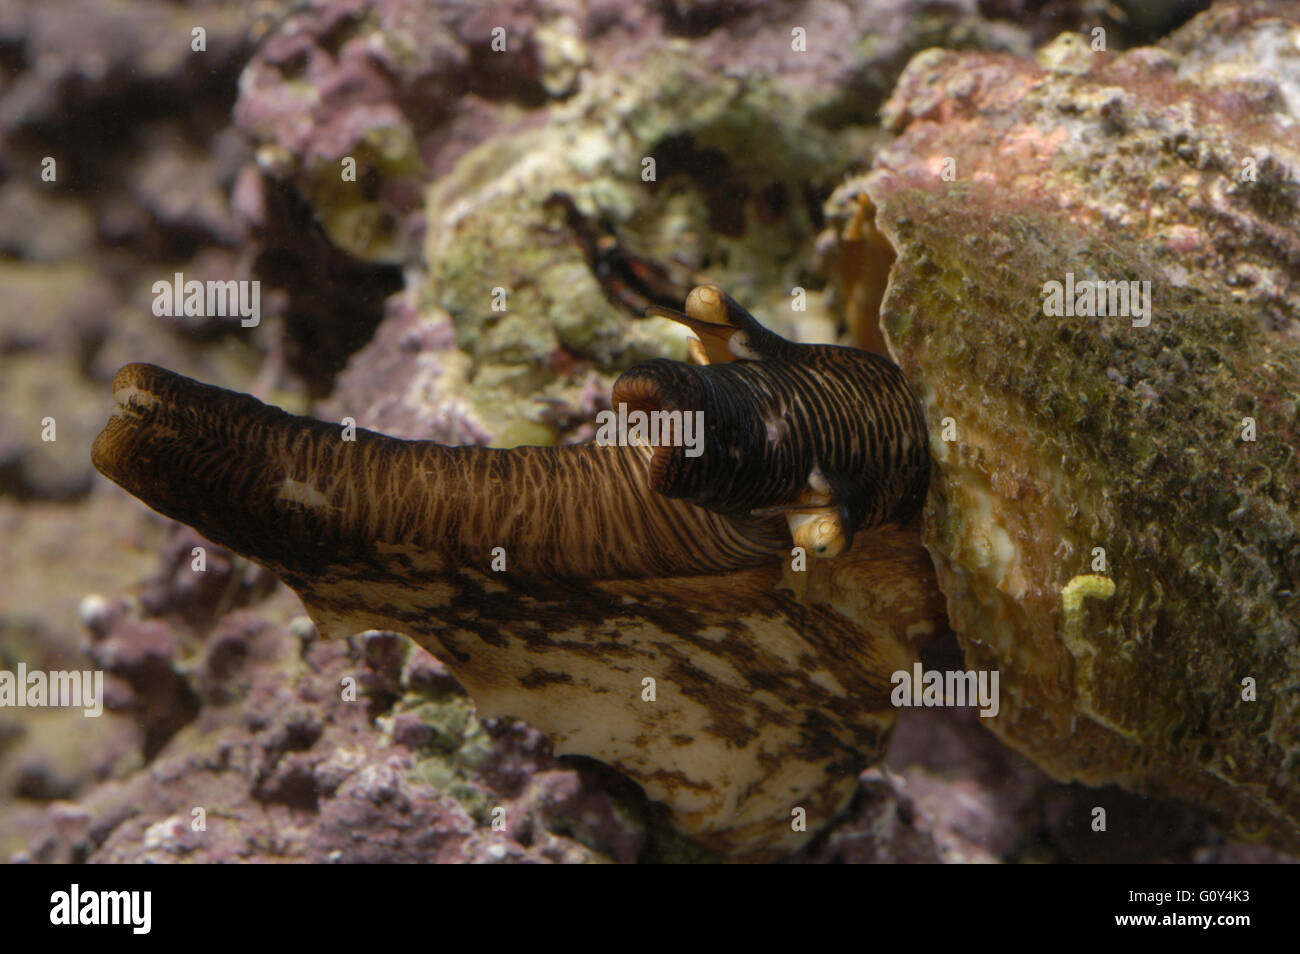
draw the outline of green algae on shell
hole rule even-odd
[[[1002,709],[988,724],[998,735],[1058,777],[1176,796],[1209,808],[1229,827],[1293,848],[1300,843],[1300,645],[1297,641],[1300,471],[1293,448],[1300,439],[1300,349],[1279,340],[1223,287],[1177,287],[1163,279],[1137,242],[1083,230],[1065,215],[1018,207],[988,189],[881,179],[873,183],[879,225],[899,252],[881,314],[894,351],[926,408],[936,466],[925,516],[925,535],[968,666],[1002,672]],[[1137,328],[1128,317],[1050,317],[1043,315],[1043,285],[1070,270],[1116,280],[1155,276],[1151,325]],[[1073,577],[1092,572],[1100,546],[1115,596],[1086,605],[1081,644],[1064,640],[1061,591]],[[1243,418],[1256,420],[1256,440],[1243,440]],[[943,440],[948,417],[957,439]],[[1242,685],[1253,679],[1255,699]]]
[[[1300,431],[1300,158],[1294,134],[1300,103],[1287,63],[1300,33],[1294,5],[1273,0],[1229,0],[1200,15],[1155,47],[1084,56],[1068,35],[1028,59],[932,49],[913,58],[881,114],[896,138],[877,155],[872,173],[841,188],[831,202],[831,217],[845,219],[869,196],[877,226],[897,254],[879,312],[890,348],[923,402],[935,458],[924,533],[967,665],[1000,670],[1002,709],[984,724],[1058,778],[1176,797],[1210,811],[1222,826],[1293,851],[1300,845],[1300,635],[1297,441]],[[1151,282],[1151,315],[1060,316],[1045,305],[1051,282],[1065,282],[1073,280]]]

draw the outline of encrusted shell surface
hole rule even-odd
[[[897,257],[880,312],[891,347],[924,403],[937,465],[925,514],[925,536],[969,667],[1001,670],[1001,712],[988,722],[998,735],[1058,777],[1176,796],[1209,809],[1227,827],[1292,848],[1300,845],[1300,629],[1297,439],[1300,435],[1300,144],[1295,74],[1300,25],[1284,3],[1216,7],[1156,47],[1112,57],[1063,41],[1045,49],[1039,64],[997,56],[929,51],[913,60],[884,112],[899,136],[866,178],[842,190],[840,204],[865,189]],[[1045,288],[1072,280],[1151,282],[1151,318],[1045,315]]]

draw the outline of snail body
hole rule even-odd
[[[893,723],[890,674],[913,664],[911,640],[943,617],[913,510],[925,488],[925,438],[914,400],[888,362],[850,349],[797,345],[773,335],[716,288],[693,291],[682,319],[701,336],[691,349],[701,367],[656,360],[633,368],[615,384],[614,399],[642,408],[701,412],[704,423],[703,451],[694,457],[672,442],[496,449],[399,440],[359,428],[347,439],[337,425],[288,414],[245,395],[205,385],[150,365],[127,365],[113,382],[117,409],[92,448],[95,467],[146,503],[271,570],[296,591],[323,635],[383,629],[406,633],[445,662],[473,697],[481,714],[523,717],[548,735],[558,753],[596,757],[634,778],[692,836],[731,856],[770,857],[788,852],[809,836],[789,826],[792,805],[807,812],[809,833],[831,820],[855,790],[857,773],[881,754]],[[790,581],[792,542],[824,557]]]

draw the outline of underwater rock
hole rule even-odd
[[[13,179],[0,186],[0,248],[6,255],[33,262],[52,262],[65,261],[88,249],[93,241],[93,223],[87,210],[75,200],[55,197],[42,192],[29,182]]]
[[[1001,671],[1002,708],[988,727],[1055,777],[1173,796],[1211,811],[1225,829],[1294,850],[1300,845],[1300,602],[1300,470],[1295,453],[1300,434],[1300,155],[1295,132],[1300,106],[1294,83],[1300,25],[1289,3],[1221,3],[1157,46],[1108,57],[1068,35],[1040,53],[1040,64],[998,56],[931,50],[912,60],[884,114],[898,135],[866,178],[841,190],[840,208],[864,190],[897,257],[880,312],[890,346],[925,406],[936,468],[925,513],[925,536],[968,667]],[[1055,309],[1073,285],[1072,308]]]
[[[426,114],[428,123],[454,107],[455,93],[443,93],[443,100],[429,98],[439,90],[452,88],[452,77],[465,67],[465,56],[431,5],[409,1],[378,3],[342,2],[301,4],[276,23],[244,69],[234,113],[236,125],[257,145],[258,166],[275,178],[292,182],[314,211],[321,226],[338,248],[361,260],[398,264],[402,259],[402,228],[412,209],[401,197],[419,193],[409,185],[418,181],[423,168],[415,132],[398,102],[408,97],[412,111]]]
[[[85,462],[85,424],[94,414],[98,359],[117,367],[113,352],[151,353],[180,367],[193,357],[179,334],[161,333],[146,296],[151,283],[214,247],[229,248],[245,238],[239,222],[226,206],[222,187],[247,158],[229,130],[229,113],[240,64],[248,56],[250,20],[247,4],[222,0],[193,7],[154,0],[37,4],[0,1],[0,41],[6,65],[0,91],[0,241],[6,257],[0,280],[5,291],[0,314],[0,493],[23,500],[84,498],[94,475]],[[203,30],[202,50],[193,47],[198,28]],[[56,423],[52,433],[41,422],[48,417]],[[237,361],[219,361],[228,373]]]
[[[106,334],[108,322],[100,309],[114,298],[111,285],[79,262],[24,264],[0,261],[0,285],[5,293],[0,299],[0,360],[5,361],[5,372],[0,377],[0,493],[19,498],[65,500],[83,495],[90,489],[93,469],[88,468],[83,450],[95,417],[94,383],[86,380],[81,367]]]
[[[266,21],[244,75],[235,112],[237,124],[258,146],[258,164],[272,177],[291,182],[317,212],[328,235],[341,248],[362,260],[398,263],[419,249],[419,183],[446,172],[468,149],[495,136],[507,137],[550,120],[550,107],[615,76],[625,99],[607,119],[652,134],[638,101],[653,96],[689,115],[727,75],[748,87],[777,76],[795,108],[783,125],[809,130],[875,122],[875,110],[910,54],[939,43],[1028,52],[1027,36],[1018,26],[983,19],[971,0],[948,3],[907,0],[852,6],[821,0],[780,4],[660,4],[627,6],[566,0],[542,4],[519,0],[485,6],[463,0],[432,4],[414,0],[307,0]],[[758,141],[778,112],[757,115],[753,95],[737,97],[734,122],[723,139]],[[664,49],[690,54],[705,85],[701,90],[655,72]],[[730,148],[734,160],[771,164],[782,150]],[[350,182],[340,175],[341,163],[350,157],[358,173]],[[746,119],[751,113],[758,123],[746,134]],[[679,124],[686,133],[693,121],[685,114]],[[655,120],[669,133],[674,123]]]
[[[449,319],[422,315],[415,305],[413,290],[391,296],[385,303],[385,317],[371,342],[354,355],[337,379],[334,394],[315,409],[322,418],[338,420],[351,415],[360,426],[409,439],[430,439],[452,444],[487,444],[493,437],[474,416],[473,407],[466,397],[470,359],[455,347],[455,331]]]
[[[588,399],[607,390],[615,373],[646,357],[684,354],[682,341],[659,322],[631,323],[608,302],[562,224],[542,207],[553,191],[572,193],[583,211],[607,219],[642,252],[677,269],[684,292],[702,267],[713,281],[740,290],[773,327],[805,340],[825,340],[833,331],[810,267],[810,237],[820,224],[816,189],[835,180],[859,155],[864,131],[910,53],[939,42],[1029,52],[1022,29],[981,19],[973,3],[932,4],[910,0],[850,7],[828,1],[688,10],[676,4],[638,7],[573,2],[430,5],[409,0],[312,0],[275,23],[245,72],[235,112],[239,126],[255,142],[263,181],[252,191],[290,189],[302,198],[327,240],[358,263],[405,264],[420,285],[417,308],[431,324],[452,320],[468,366],[447,355],[435,392],[464,394],[454,412],[493,444],[570,442],[583,436],[577,422],[600,408]],[[365,370],[379,363],[425,383],[434,378],[425,355],[366,340],[379,318],[375,294],[360,302],[355,285],[292,239],[310,223],[291,216],[293,226],[259,238],[270,252],[293,263],[265,274],[291,286],[289,364],[315,381],[328,381],[347,355],[363,347],[331,406],[362,414]],[[388,391],[406,419],[424,417],[419,391]],[[811,286],[808,313],[791,309],[792,288]],[[340,174],[347,158],[357,163],[350,182]],[[508,302],[493,299],[495,288],[508,289]],[[646,157],[658,164],[644,181]]]
[[[260,615],[242,611],[224,616],[198,647],[197,662],[182,666],[176,656],[183,634],[162,620],[125,619],[90,651],[133,683],[123,703],[135,708],[144,692],[157,692],[158,665],[202,702],[142,772],[118,771],[106,782],[71,789],[57,760],[28,761],[14,784],[58,786],[34,797],[72,799],[4,820],[0,843],[24,845],[17,857],[40,861],[366,861],[455,862],[635,860],[646,841],[645,826],[581,772],[558,762],[535,729],[504,719],[487,730],[458,685],[421,675],[428,658],[391,634],[350,641],[304,640],[266,618],[293,609],[282,597]],[[108,776],[107,754],[118,751],[101,740],[94,767]],[[358,682],[355,702],[339,690],[349,676]],[[106,715],[96,739],[123,720]],[[179,711],[175,705],[154,708],[158,715]],[[506,810],[496,825],[495,806]],[[425,729],[412,738],[412,723]],[[43,738],[40,724],[28,731]],[[40,751],[27,744],[19,754]]]

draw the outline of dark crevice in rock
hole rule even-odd
[[[266,184],[266,222],[255,267],[255,274],[268,285],[287,291],[285,356],[288,366],[307,383],[314,398],[324,397],[332,390],[334,379],[353,353],[370,341],[384,313],[384,301],[404,285],[399,266],[364,263],[345,253],[330,241],[307,203],[288,182],[267,179]]]
[[[756,4],[749,0],[707,0],[701,3],[694,0],[658,0],[656,5],[663,19],[664,29],[668,34],[688,38],[702,37],[734,20],[755,12]],[[773,16],[773,12],[769,10],[766,15]]]
[[[661,140],[650,152],[656,157],[658,180],[650,185],[655,192],[678,178],[687,177],[700,191],[708,209],[711,229],[723,236],[738,237],[744,234],[747,223],[747,207],[751,187],[734,170],[729,159],[723,151],[709,147],[700,147],[691,135],[680,135]]]
[[[1211,6],[1212,0],[1124,0],[1080,3],[1076,0],[980,0],[978,7],[981,16],[995,20],[1003,20],[1029,26],[1035,43],[1044,43],[1063,31],[1088,31],[1097,26],[1107,29],[1107,46],[1112,50],[1153,43]]]

